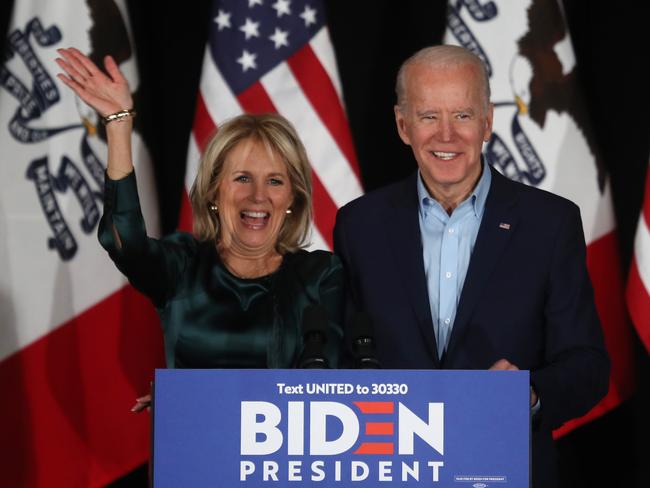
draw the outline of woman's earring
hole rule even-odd
[[[211,204],[209,207],[209,208],[214,214],[218,213],[218,208],[216,204]]]
[[[292,210],[291,209],[287,209],[285,213],[287,214],[291,214],[292,212]]]

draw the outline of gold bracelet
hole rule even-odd
[[[132,109],[125,109],[114,113],[102,118],[102,124],[106,125],[111,122],[116,120],[121,121],[128,117],[136,117],[136,111]]]

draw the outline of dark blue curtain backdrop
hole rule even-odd
[[[629,263],[650,151],[650,100],[648,96],[650,47],[645,2],[626,2],[563,0],[575,49],[581,83],[593,124],[611,179],[625,275]],[[400,179],[415,168],[413,157],[397,136],[393,122],[394,78],[400,62],[417,49],[440,42],[444,28],[446,2],[439,0],[369,0],[365,1],[327,0],[328,20],[337,58],[346,104],[366,190],[370,190]],[[170,232],[175,228],[184,181],[185,161],[208,26],[211,0],[196,0],[189,2],[127,0],[140,64],[141,87],[137,102],[138,118],[154,159],[164,232]],[[559,440],[560,462],[564,486],[573,488],[607,486],[646,487],[650,478],[649,450],[650,363],[648,356],[637,343],[639,382],[638,393],[618,409]],[[118,481],[113,486],[148,486],[145,467]],[[0,4],[0,29],[5,32],[13,1],[5,0]]]

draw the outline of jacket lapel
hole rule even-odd
[[[406,179],[400,189],[394,195],[391,207],[392,215],[386,228],[387,236],[395,264],[394,268],[398,277],[398,286],[403,286],[409,298],[410,304],[423,338],[427,345],[435,366],[439,368],[439,361],[437,355],[437,349],[430,309],[427,284],[424,268],[423,253],[419,223],[417,193],[417,182],[418,172],[413,176]]]
[[[517,196],[515,188],[508,180],[490,166],[492,173],[492,182],[486,202],[485,212],[479,230],[464,283],[449,344],[445,358],[453,358],[454,351],[467,328],[474,309],[479,300],[484,289],[489,284],[490,276],[504,251],[511,237],[517,230],[518,213],[516,204]]]

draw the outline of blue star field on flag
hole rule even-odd
[[[306,44],[324,26],[324,16],[320,2],[316,1],[284,0],[224,0],[215,3],[212,13],[213,23],[210,33],[209,48],[214,61],[228,84],[235,94],[239,94]]]

